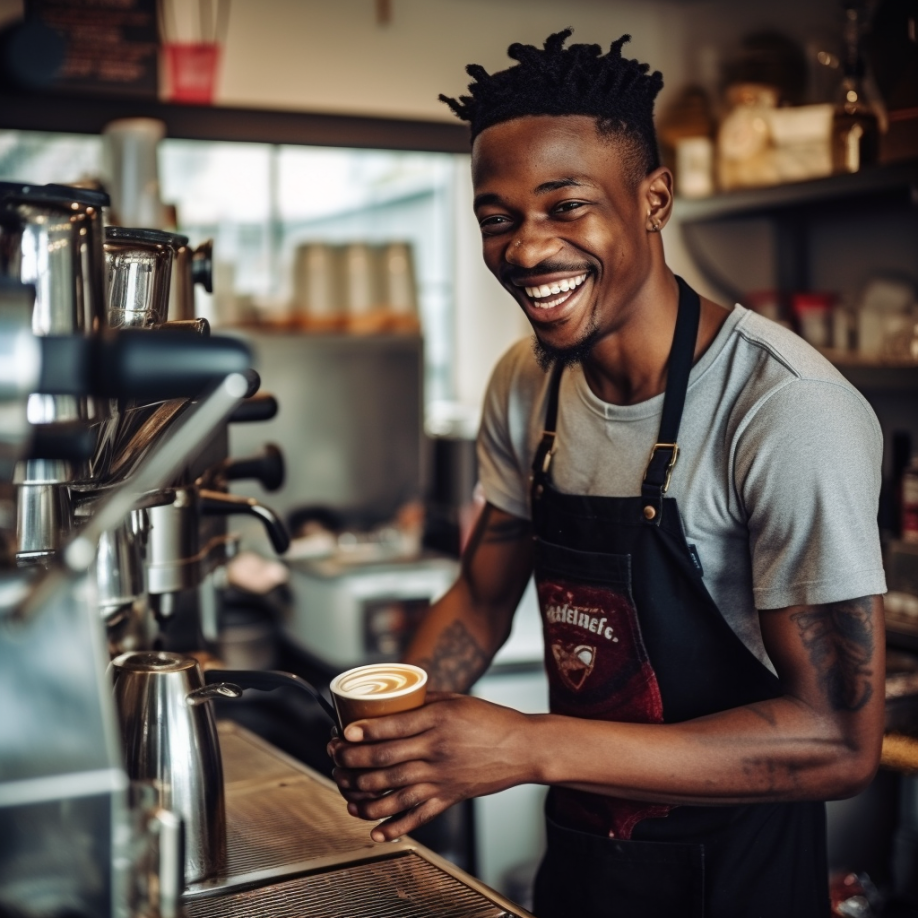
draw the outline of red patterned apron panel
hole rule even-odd
[[[627,584],[603,585],[580,583],[553,575],[536,576],[545,640],[545,663],[549,681],[552,713],[589,719],[636,723],[663,723],[663,705],[658,683],[643,642],[638,619]],[[671,807],[557,788],[554,794],[556,810],[568,826],[628,840],[635,825],[644,818],[665,816]]]

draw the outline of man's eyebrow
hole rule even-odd
[[[584,183],[572,177],[570,177],[543,183],[536,188],[534,192],[537,195],[545,194],[550,192],[569,187],[581,187]]]
[[[534,195],[541,195],[565,188],[590,186],[592,183],[571,177],[544,182],[534,189]],[[474,198],[473,209],[489,205],[498,205],[502,204],[502,198],[496,193],[482,193]]]
[[[495,193],[483,193],[475,196],[473,203],[473,208],[476,209],[482,206],[501,204],[501,199],[499,195]]]

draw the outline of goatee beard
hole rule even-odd
[[[582,362],[588,356],[600,337],[599,329],[594,323],[577,343],[567,347],[559,348],[545,343],[535,334],[532,344],[535,357],[541,369],[546,372],[554,365],[559,365],[564,368],[568,368]]]

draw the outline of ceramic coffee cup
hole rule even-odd
[[[356,720],[404,712],[422,706],[426,700],[427,673],[419,667],[410,664],[394,663],[381,663],[362,666],[343,672],[332,680],[330,688],[342,729]]]

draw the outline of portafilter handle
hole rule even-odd
[[[254,499],[201,488],[199,493],[201,513],[205,515],[229,515],[241,513],[254,516],[262,521],[273,546],[278,555],[286,552],[290,545],[290,536],[284,524],[274,511]]]
[[[244,423],[268,421],[274,418],[278,412],[278,402],[274,396],[268,393],[259,393],[252,397],[248,397],[238,405],[228,419],[229,423]]]
[[[292,673],[274,670],[206,670],[204,676],[206,685],[219,684],[230,684],[246,689],[253,689],[263,691],[271,691],[285,687],[294,687],[306,692],[315,700],[334,725],[338,727],[338,718],[334,708],[311,683]]]
[[[252,356],[250,348],[240,340],[224,336],[205,337],[180,331],[127,329],[103,336],[81,337],[77,336],[41,337],[41,373],[35,391],[45,394],[91,395],[140,399],[196,398],[211,385],[233,373],[244,373],[251,366]]]
[[[285,476],[285,468],[283,455],[279,447],[271,443],[267,443],[260,454],[242,459],[227,459],[219,470],[227,481],[246,479],[253,479],[259,481],[263,488],[271,493],[283,487]]]

